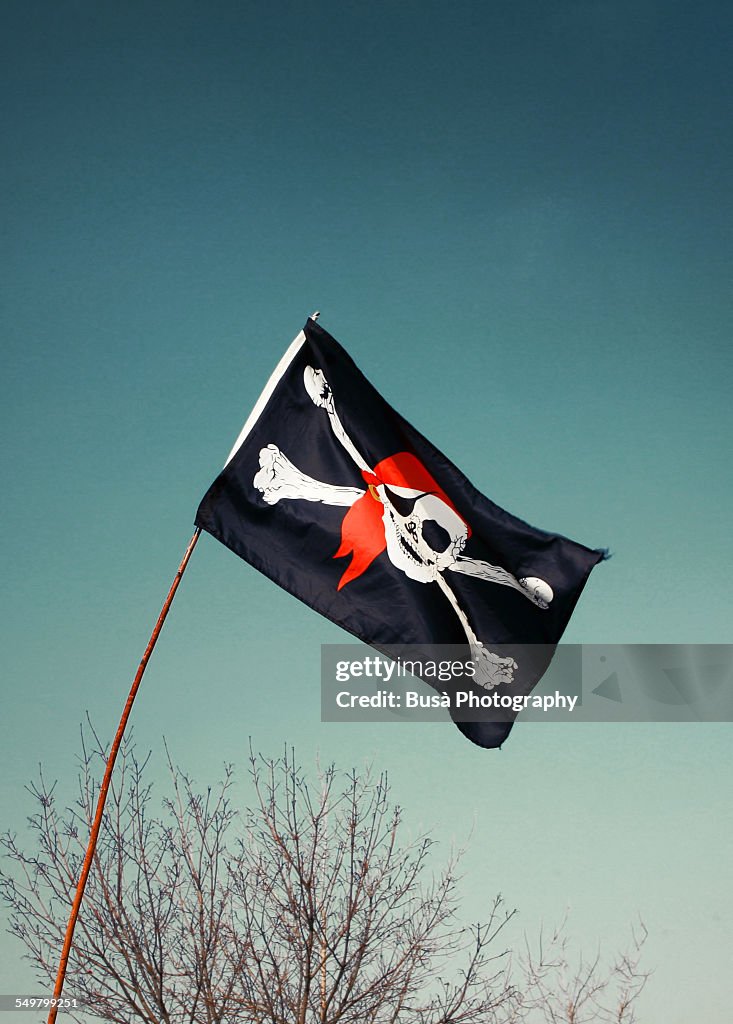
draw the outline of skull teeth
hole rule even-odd
[[[412,560],[421,565],[426,564],[420,556],[416,550],[407,542],[403,535],[399,533],[398,538],[400,545],[404,551]]]

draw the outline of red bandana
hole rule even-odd
[[[353,554],[352,560],[344,572],[338,585],[338,590],[363,573],[380,553],[387,549],[383,520],[383,506],[375,489],[380,485],[406,488],[436,495],[459,515],[456,507],[417,457],[407,452],[401,452],[379,462],[374,468],[374,472],[363,471],[362,475],[369,488],[348,510],[342,522],[341,545],[332,557],[337,558]]]

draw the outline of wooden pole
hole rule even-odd
[[[55,1024],[58,1008],[57,1003],[61,999],[69,956],[72,944],[74,931],[95,851],[114,765],[138,689],[178,587],[201,532],[197,527],[188,545],[148,643],[134,679],[108,756],[86,852],[70,913],[53,993],[53,1000],[46,1024]]]

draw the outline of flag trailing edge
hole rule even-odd
[[[475,489],[459,469],[390,406],[360,372],[346,351],[311,317],[277,365],[236,440],[225,466],[199,505],[195,523],[286,590],[369,645],[389,655],[406,644],[466,644],[477,666],[477,690],[528,694],[544,672],[591,571],[604,554],[556,534],[540,531],[500,508]],[[511,729],[510,723],[455,721],[463,733],[480,746],[498,747]],[[526,644],[544,645],[549,653],[538,660],[524,657]]]

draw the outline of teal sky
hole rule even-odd
[[[0,219],[4,254],[2,317],[3,604],[2,826],[22,831],[30,802],[24,787],[39,763],[71,793],[84,711],[111,737],[137,663],[190,534],[195,510],[277,359],[313,309],[387,398],[495,501],[530,522],[616,554],[595,570],[565,637],[572,642],[730,642],[731,414],[730,4],[681,0],[417,3],[12,3],[3,8]],[[329,725],[319,723],[319,644],[347,638],[205,536],[194,556],[134,710],[137,742],[160,753],[164,734],[175,756],[202,784],[218,778],[223,761],[243,763],[248,739],[270,754],[293,742],[302,760],[386,767],[411,827],[433,828],[446,855],[452,841],[468,845],[465,885],[470,913],[499,891],[521,912],[518,934],[569,916],[570,931],[588,951],[600,940],[610,956],[639,914],[651,932],[647,962],[656,971],[642,1002],[645,1024],[724,1024],[730,1017],[732,766],[730,725],[519,725],[500,754],[475,749],[450,725]],[[33,989],[32,976],[12,938],[0,937],[0,993]]]

